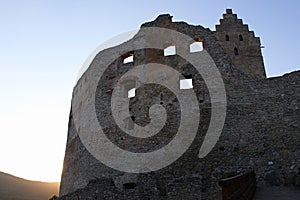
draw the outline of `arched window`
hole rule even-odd
[[[239,40],[242,41],[243,41],[243,36],[241,35],[239,35]]]
[[[234,55],[238,55],[239,53],[237,48],[235,46],[234,51]]]
[[[225,40],[228,41],[229,41],[229,35],[225,35]]]
[[[126,80],[121,83],[123,87],[124,95],[125,98],[131,98],[135,97],[136,93],[136,80],[132,78],[133,79]]]

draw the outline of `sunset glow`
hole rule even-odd
[[[125,32],[138,29],[143,22],[154,20],[159,14],[168,13],[174,17],[172,21],[185,21],[190,24],[200,24],[207,28],[214,30],[226,8],[231,8],[238,13],[245,23],[250,24],[250,30],[254,30],[264,47],[262,51],[268,77],[277,76],[299,69],[299,63],[294,52],[300,52],[299,38],[300,30],[297,25],[300,19],[299,2],[269,1],[240,1],[218,0],[201,2],[195,0],[185,1],[158,0],[144,1],[133,0],[128,3],[116,0],[106,1],[31,1],[13,1],[2,1],[0,9],[0,23],[1,27],[0,36],[0,90],[1,94],[0,103],[0,171],[31,180],[55,182],[60,181],[67,138],[68,123],[73,89],[76,82],[78,73],[88,57],[99,45],[117,35]],[[198,46],[192,46],[192,52],[202,50],[205,46],[205,42],[198,38]],[[193,82],[187,78],[182,89],[193,89]],[[176,47],[171,45],[169,51],[165,52],[167,56],[176,54]],[[287,34],[286,30],[293,32],[293,36],[278,40]],[[128,94],[129,98],[135,96],[135,87]],[[130,57],[126,62],[132,62],[134,58]],[[278,29],[280,23],[284,28]]]

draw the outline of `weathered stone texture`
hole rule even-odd
[[[266,78],[262,54],[261,53],[261,47],[260,38],[255,36],[253,31],[249,31],[248,25],[242,23],[242,19],[238,19],[236,14],[233,14],[231,9],[227,9],[225,14],[223,14],[223,19],[220,20],[220,25],[216,25],[216,29],[215,33],[217,36],[220,43],[227,53],[231,58],[236,66],[246,73],[251,75],[254,78]]]
[[[134,62],[123,65],[120,58],[112,62],[99,82],[96,92],[96,107],[99,122],[104,128],[109,139],[120,147],[135,152],[151,151],[159,148],[170,141],[176,133],[180,116],[178,99],[167,89],[161,86],[147,85],[136,90],[136,96],[130,100],[130,113],[134,122],[142,126],[149,123],[149,107],[154,104],[159,104],[164,106],[168,114],[166,125],[159,134],[148,141],[129,137],[116,127],[110,113],[109,104],[112,87],[125,72],[142,63],[155,62],[171,66],[184,75],[192,77],[194,82],[194,90],[197,95],[201,116],[197,135],[191,147],[175,162],[169,166],[154,172],[142,174],[130,174],[114,170],[106,166],[93,157],[84,147],[74,126],[73,115],[74,110],[71,110],[69,124],[68,138],[60,191],[61,199],[202,199],[217,199],[220,189],[217,183],[220,178],[240,173],[252,167],[256,172],[259,185],[270,185],[299,184],[300,150],[299,116],[300,84],[300,72],[295,72],[276,78],[262,79],[265,75],[260,48],[259,38],[255,38],[253,32],[249,32],[246,26],[228,10],[224,17],[227,26],[238,23],[238,28],[228,34],[232,40],[239,29],[243,36],[243,41],[248,43],[240,46],[240,59],[236,59],[227,51],[233,47],[220,39],[225,33],[225,25],[221,21],[221,26],[214,32],[199,26],[193,26],[183,22],[172,22],[170,15],[162,15],[152,22],[145,23],[142,27],[166,27],[188,35],[192,38],[203,38],[203,46],[213,59],[222,75],[225,86],[227,98],[227,114],[225,124],[220,138],[217,144],[209,154],[203,159],[198,158],[199,149],[209,125],[211,114],[211,104],[208,90],[203,79],[187,61],[177,55],[164,57],[162,50],[152,49],[144,49],[134,52]],[[90,79],[85,72],[75,87],[73,95]],[[96,56],[91,66],[101,66],[101,58],[110,50],[104,50]],[[121,51],[136,38],[114,48]],[[255,58],[250,55],[245,55],[247,48]],[[226,21],[227,18],[234,18],[230,21]],[[249,65],[254,62],[255,66]]]

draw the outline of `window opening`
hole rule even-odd
[[[229,41],[229,35],[225,35],[225,40],[228,41]]]
[[[164,49],[164,56],[167,56],[176,55],[176,49],[175,45],[171,45],[167,47]]]
[[[196,39],[193,43],[190,44],[190,53],[197,52],[199,52],[203,50],[203,43],[202,39],[198,38],[200,39]]]

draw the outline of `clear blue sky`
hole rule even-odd
[[[280,75],[300,68],[297,56],[300,51],[300,2],[295,0],[264,0],[205,0],[131,0],[127,1],[117,0],[102,1],[98,0],[47,0],[1,1],[0,12],[0,67],[1,71],[0,86],[1,95],[0,102],[0,121],[1,125],[0,136],[0,171],[11,173],[28,179],[48,181],[59,181],[64,153],[67,134],[68,117],[70,108],[72,89],[75,83],[78,72],[85,60],[94,49],[103,42],[118,34],[138,28],[144,22],[152,20],[162,13],[170,13],[175,21],[185,21],[191,24],[200,24],[213,30],[227,7],[231,8],[261,39],[262,44],[265,48],[263,52],[267,75],[272,76]]]

